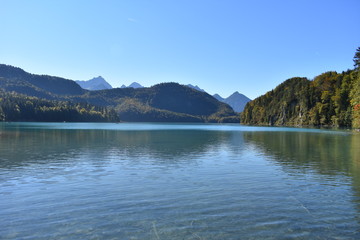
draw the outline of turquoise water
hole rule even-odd
[[[0,239],[251,239],[360,239],[360,135],[347,131],[289,128],[251,127],[236,125],[174,124],[110,124],[88,123],[0,123]]]

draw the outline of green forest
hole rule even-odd
[[[138,89],[128,88],[123,89],[119,88],[105,90],[91,91],[85,90],[71,80],[51,76],[30,74],[19,68],[11,66],[0,64],[0,121],[27,121],[114,122],[120,121],[135,122],[187,122],[240,123],[240,117],[230,106],[217,100],[205,92],[200,92],[186,86],[171,82],[158,84],[151,87]],[[321,74],[312,80],[305,78],[296,77],[287,80],[272,90],[248,103],[241,115],[241,123],[251,125],[290,126],[331,126],[360,128],[360,46],[353,57],[355,69],[339,73],[332,71]]]
[[[0,121],[27,121],[50,122],[64,122],[62,121],[71,122],[115,122],[119,121],[119,117],[113,109],[109,109],[105,107],[99,107],[84,103],[73,103],[66,101],[59,101],[42,99],[35,97],[31,97],[11,92],[5,92],[0,90]]]
[[[137,122],[225,122],[240,123],[240,117],[230,106],[217,100],[205,92],[201,92],[180,84],[171,82],[158,84],[148,88],[121,88],[93,91],[83,89],[74,81],[53,76],[30,74],[19,68],[7,65],[0,64],[0,89],[2,97],[1,108],[1,121],[114,121]]]
[[[149,88],[142,88],[138,89],[128,88],[122,89],[118,88],[98,91],[90,91],[83,95],[76,98],[81,99],[95,105],[110,106],[114,107],[119,116],[122,121],[135,122],[201,122],[224,123],[228,122],[235,123],[239,123],[240,119],[239,115],[233,111],[231,107],[224,103],[218,101],[213,97],[205,92],[201,92],[180,84],[172,82],[157,84]]]
[[[244,124],[254,125],[289,126],[328,126],[360,128],[360,46],[356,52],[354,57],[355,69],[340,73],[334,72],[327,72],[320,75],[311,80],[304,78],[292,78],[287,80],[272,90],[248,103],[245,108],[241,116],[241,122]]]

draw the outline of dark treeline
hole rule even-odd
[[[73,103],[66,101],[59,101],[42,99],[35,97],[31,97],[11,92],[5,92],[0,90],[0,121],[28,121],[51,122],[61,122],[65,121],[72,122],[115,122],[119,121],[119,117],[114,110],[103,107],[94,106],[86,103]]]
[[[125,121],[134,122],[132,121],[139,122],[195,122],[202,123],[200,122],[219,123],[237,123],[240,121],[238,115],[229,115],[228,108],[221,109],[215,113],[209,116],[193,115],[187,113],[175,112],[167,110],[156,108],[149,105],[143,103],[137,99],[131,98],[123,99],[121,104],[117,105],[115,109],[120,115],[121,120]]]
[[[355,69],[340,73],[334,72],[326,72],[316,77],[311,81],[305,78],[293,78],[286,81],[281,84],[273,90],[247,104],[241,116],[242,123],[256,125],[276,125],[299,126],[335,126],[360,128],[360,81],[359,66],[360,48],[358,48],[354,59],[355,65]]]

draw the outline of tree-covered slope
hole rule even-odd
[[[206,93],[197,91],[189,87],[175,83],[163,83],[147,88],[119,88],[107,90],[87,92],[82,98],[91,104],[100,105],[109,105],[115,107],[119,113],[121,119],[125,121],[163,121],[196,122],[239,122],[239,117],[228,105],[218,101],[213,97]]]
[[[17,90],[16,87],[18,83],[24,85],[32,86],[32,87],[40,89],[45,92],[47,92],[59,95],[76,95],[83,94],[85,91],[76,83],[74,81],[58,77],[43,75],[30,74],[19,68],[3,64],[0,64],[0,77],[7,80],[7,85],[0,81],[0,86],[4,89],[8,89],[9,85],[15,92],[23,91],[24,89]],[[23,92],[24,94],[28,94],[27,92]]]
[[[303,78],[293,78],[288,80],[281,84],[273,90],[255,99],[247,104],[241,118],[242,123],[256,125],[278,125],[301,126],[307,125],[318,126],[336,126],[360,128],[360,46],[356,52],[354,57],[355,69],[340,73],[334,72],[327,72],[315,77],[313,81]]]
[[[360,87],[354,87],[360,82],[356,71],[348,71],[343,73],[329,72],[325,73],[318,76],[312,81],[305,78],[293,78],[288,80],[281,84],[273,90],[247,104],[241,118],[242,123],[256,125],[277,125],[300,126],[352,126],[357,121],[355,117],[357,113],[356,106],[360,102],[355,100],[360,95],[354,91]]]
[[[104,107],[98,107],[83,103],[73,103],[64,101],[48,100],[35,97],[32,97],[12,92],[5,92],[0,89],[0,121],[29,121],[52,122],[61,122],[65,121],[70,122],[118,122],[119,118],[114,110]]]
[[[239,116],[226,104],[219,102],[213,97],[206,93],[197,91],[186,86],[175,83],[164,83],[153,86],[149,88],[120,88],[92,91],[85,90],[73,81],[57,77],[31,74],[26,72],[19,68],[6,65],[0,64],[0,88],[7,92],[13,92],[31,97],[57,101],[66,101],[74,103],[84,103],[104,107],[110,107],[116,110],[122,121],[127,121],[196,122],[240,122]]]

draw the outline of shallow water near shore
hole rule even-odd
[[[251,239],[360,239],[360,135],[349,131],[291,128],[251,127],[236,125],[195,124],[105,123],[0,123],[0,239]]]

